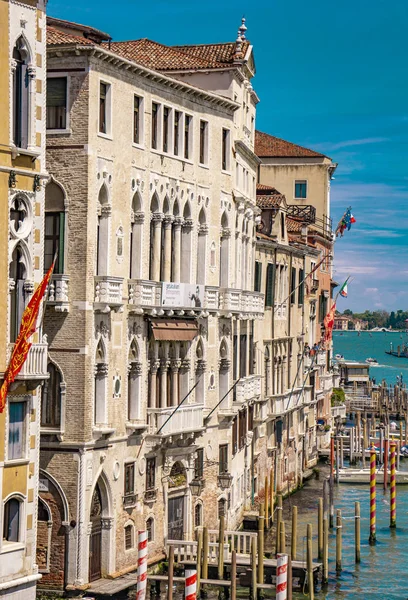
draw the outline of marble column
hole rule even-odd
[[[163,280],[167,282],[171,282],[171,272],[172,250],[172,228],[173,216],[166,216],[163,221],[164,233],[164,251]]]
[[[153,226],[152,255],[152,281],[160,281],[160,267],[161,245],[161,240],[162,216],[159,212],[152,215]]]
[[[181,270],[181,230],[184,220],[179,217],[175,219],[173,226],[174,236],[173,241],[174,245],[173,252],[173,275],[172,280],[175,282],[180,282]]]

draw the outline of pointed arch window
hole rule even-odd
[[[100,190],[98,200],[98,219],[97,242],[97,258],[96,263],[97,271],[97,275],[108,275],[109,250],[109,224],[111,211],[111,207],[109,203],[108,192],[106,185],[103,185]]]
[[[48,365],[47,371],[49,375],[49,379],[45,381],[42,391],[41,427],[48,427],[59,428],[61,424],[62,385],[62,377],[60,371],[51,361]]]
[[[13,80],[12,84],[13,98],[13,142],[16,147],[21,148],[27,148],[29,141],[29,120],[30,108],[29,104],[30,96],[30,77],[28,68],[29,58],[29,51],[25,39],[21,36],[17,41],[12,53],[13,65]]]
[[[9,269],[10,284],[10,342],[14,342],[17,338],[28,295],[26,289],[27,270],[26,266],[26,262],[22,247],[19,243],[15,248],[12,254],[12,258]]]
[[[106,398],[107,390],[107,382],[108,366],[107,366],[105,350],[102,341],[100,339],[96,352],[95,362],[94,405],[94,425],[106,425],[107,421],[107,402]]]
[[[128,375],[128,413],[127,417],[129,421],[139,420],[141,411],[140,408],[140,395],[141,373],[141,364],[139,360],[139,351],[136,340],[133,340],[131,344],[129,352]]]
[[[133,197],[132,202],[131,222],[130,243],[130,277],[134,279],[142,277],[141,276],[142,246],[142,238],[144,215],[142,212],[142,201],[139,192],[136,192]]]

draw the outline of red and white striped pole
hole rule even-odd
[[[370,452],[370,529],[369,544],[376,544],[376,453],[375,448],[373,445]]]
[[[287,600],[287,586],[288,564],[288,554],[278,554],[277,559],[276,596],[276,600]]]
[[[191,569],[185,571],[185,600],[197,600],[197,571]]]
[[[396,443],[391,440],[390,476],[390,527],[395,529],[396,525]]]
[[[136,600],[145,600],[146,596],[147,580],[147,531],[138,531],[138,556],[137,587]]]

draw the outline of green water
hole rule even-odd
[[[370,367],[370,377],[374,377],[378,383],[385,379],[388,384],[395,384],[397,376],[403,375],[403,381],[408,384],[408,359],[395,357],[385,354],[385,350],[389,350],[391,341],[395,351],[398,345],[408,344],[408,337],[407,332],[362,332],[358,336],[358,332],[352,331],[343,332],[335,331],[333,334],[333,356],[340,353],[346,360],[363,361],[369,357],[374,358],[378,361],[379,366]]]

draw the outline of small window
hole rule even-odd
[[[296,268],[292,267],[291,271],[290,292],[290,303],[294,305],[296,298]]]
[[[49,375],[49,379],[45,381],[42,390],[41,425],[41,427],[52,427],[59,428],[61,424],[61,373],[55,366],[53,363],[49,363],[48,366],[47,371]]]
[[[155,474],[156,464],[155,457],[152,457],[147,459],[146,464],[146,490],[154,490],[155,488]]]
[[[218,518],[227,516],[226,515],[226,500],[222,498],[218,501]]]
[[[99,113],[99,132],[105,134],[110,134],[110,110],[111,90],[111,85],[100,81],[100,90]]]
[[[267,266],[266,281],[265,302],[265,306],[272,307],[274,303],[275,281],[275,265],[270,262]]]
[[[125,549],[128,550],[132,549],[134,546],[134,526],[130,524],[125,527]]]
[[[135,480],[135,464],[133,463],[127,463],[129,464],[125,464],[125,471],[124,494],[126,495],[133,494],[134,492]]]
[[[202,524],[202,506],[199,502],[199,504],[196,504],[194,511],[194,517],[195,527],[200,527]]]
[[[222,131],[222,170],[229,171],[230,167],[230,130],[223,128]]]
[[[223,444],[219,446],[219,473],[220,475],[226,473],[228,473],[228,444]]]
[[[174,116],[174,153],[177,157],[179,155],[181,143],[180,141],[181,129],[181,125],[180,127],[182,114],[180,111],[175,111]]]
[[[200,120],[200,145],[199,162],[206,165],[208,162],[208,122],[206,121]]]
[[[184,156],[185,160],[190,158],[191,150],[191,125],[192,117],[189,115],[185,115],[184,124]]]
[[[261,291],[262,277],[262,263],[257,261],[255,263],[255,276],[254,287],[254,291],[259,292]]]
[[[298,298],[298,303],[299,305],[303,305],[304,301],[304,270],[300,268],[299,273],[299,279]]]
[[[47,79],[46,104],[46,128],[52,130],[62,130],[66,129],[67,123],[67,77],[52,77]]]
[[[171,109],[169,107],[165,106],[163,108],[163,152],[168,152],[169,150],[169,139],[170,133],[169,129],[170,125],[170,113]]]
[[[133,112],[134,110],[133,121],[133,142],[136,144],[142,144],[142,106],[143,100],[141,97],[134,95],[134,105]]]
[[[195,479],[200,479],[203,477],[204,459],[204,450],[203,448],[199,448],[196,452],[195,463],[194,468],[195,466],[194,475]]]
[[[20,523],[21,501],[15,498],[10,498],[4,506],[3,534],[3,540],[10,542],[20,542]]]
[[[8,460],[20,459],[25,457],[26,435],[26,426],[25,422],[26,410],[26,402],[9,402],[9,423],[8,446]]]
[[[295,198],[298,199],[306,199],[307,197],[307,181],[303,180],[301,181],[295,181]]]
[[[146,523],[147,541],[150,542],[154,541],[154,519],[151,517],[147,519]]]
[[[152,106],[152,129],[151,134],[152,136],[151,145],[153,149],[157,149],[158,147],[158,121],[159,105],[153,101]]]

